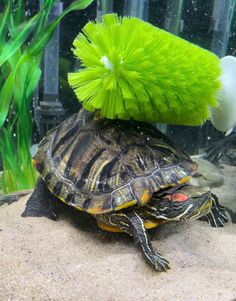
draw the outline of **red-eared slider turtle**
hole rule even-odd
[[[176,147],[160,132],[153,125],[131,121],[124,121],[101,119],[82,110],[77,114],[73,115],[47,134],[39,145],[38,150],[33,162],[40,175],[34,192],[28,201],[23,216],[46,216],[53,219],[57,218],[57,207],[55,199],[59,199],[69,205],[93,215],[101,228],[110,231],[124,231],[133,236],[136,243],[140,247],[147,262],[159,271],[166,270],[169,262],[152,248],[146,229],[155,227],[160,223],[172,220],[186,220],[203,216],[214,225],[215,220],[217,225],[222,221],[222,226],[226,219],[224,212],[210,192],[203,189],[184,184],[196,170],[197,166],[188,155]],[[214,222],[209,218],[213,216]]]

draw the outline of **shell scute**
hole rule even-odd
[[[72,116],[51,132],[44,138],[34,159],[35,165],[49,188],[54,194],[67,203],[78,208],[94,214],[103,213],[124,208],[136,203],[142,205],[149,201],[153,193],[162,188],[175,185],[193,174],[197,167],[191,160],[189,156],[177,148],[160,132],[152,125],[130,121],[98,120],[94,118],[83,119],[83,115],[79,113]]]

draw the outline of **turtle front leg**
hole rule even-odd
[[[144,258],[146,262],[158,271],[165,271],[169,269],[169,262],[163,257],[158,253],[154,251],[147,232],[145,228],[144,223],[141,217],[135,212],[131,212],[127,213],[117,213],[105,214],[97,215],[96,218],[98,222],[99,227],[105,230],[109,230],[110,226],[111,231],[115,231],[116,228],[118,233],[120,230],[127,233],[133,237],[136,244],[142,252]]]
[[[204,216],[201,217],[200,220],[203,220],[207,221],[210,226],[215,227],[222,227],[228,222],[228,218],[226,214],[225,209],[218,201],[218,197],[214,194],[212,194],[212,207],[209,213],[208,213]]]
[[[56,221],[62,208],[61,207],[65,204],[60,204],[58,199],[49,191],[45,183],[41,177],[39,177],[37,181],[36,186],[34,191],[28,200],[24,212],[22,213],[22,217],[43,217],[43,216]]]

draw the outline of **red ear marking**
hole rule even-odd
[[[177,193],[179,192],[175,193],[172,195],[172,201],[180,202],[184,202],[188,200],[189,198],[188,196],[182,193]]]

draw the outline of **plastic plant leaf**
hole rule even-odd
[[[15,76],[14,72],[12,72],[7,79],[2,88],[0,92],[0,130],[3,125],[6,119],[10,106],[14,89],[14,76]]]
[[[14,83],[14,95],[13,99],[14,103],[17,107],[17,111],[20,111],[21,107],[24,105],[25,99],[26,80],[27,78],[28,68],[29,68],[27,63],[23,63],[25,64],[19,64],[17,70],[17,76],[15,76]]]
[[[14,157],[14,151],[12,149],[11,142],[11,138],[10,138],[13,133],[11,129],[7,131],[6,129],[3,130],[4,140],[6,141],[5,146],[6,147],[5,162],[6,160],[8,164],[11,169],[16,169],[17,171],[17,167],[14,160],[12,160],[12,157]]]
[[[14,16],[16,26],[17,26],[22,23],[25,17],[24,12],[24,1],[22,0],[18,0],[17,2],[16,9],[15,18]]]
[[[39,17],[39,15],[36,15],[29,20],[20,25],[15,31],[14,37],[3,46],[2,51],[0,55],[0,66],[8,60],[22,45],[28,37],[32,31]]]
[[[48,24],[48,17],[55,0],[44,0],[38,13],[34,17],[27,19],[24,8],[25,0],[4,0],[5,11],[0,15],[5,24],[0,22],[2,48],[0,52],[0,66],[1,70],[0,87],[0,152],[3,164],[2,189],[5,193],[22,189],[26,189],[34,186],[37,174],[31,163],[31,156],[30,152],[32,129],[32,118],[30,110],[30,106],[34,92],[39,82],[41,74],[40,65],[43,51],[50,40],[58,23],[70,12],[77,9],[82,9],[88,6],[92,1],[75,1],[58,17]],[[14,2],[14,10],[11,8]],[[25,18],[28,21],[22,22]]]
[[[76,0],[78,1],[74,1],[69,7],[70,12],[72,10],[81,10],[86,8],[95,0]]]
[[[34,29],[32,41],[34,41],[38,36],[44,29],[47,23],[47,19],[53,5],[55,1],[56,0],[45,0],[43,3],[43,4],[40,11],[40,16],[39,20],[36,25]]]
[[[4,12],[0,14],[0,51],[2,51],[2,47],[5,40],[6,34],[7,34],[8,26],[10,18],[11,10],[11,3],[12,2],[8,3],[7,7],[6,7]]]
[[[15,34],[16,29],[14,16],[12,13],[10,16],[9,26],[8,27],[9,34],[12,38]],[[5,41],[8,43],[9,41],[10,40]]]
[[[26,95],[26,99],[32,99],[29,97],[31,97],[37,86],[39,82],[42,71],[41,70],[39,67],[39,63],[35,60],[36,61],[30,64],[30,69],[28,73],[27,80]]]
[[[36,55],[43,50],[52,37],[53,33],[54,33],[55,29],[61,20],[69,13],[74,10],[78,10],[86,8],[89,5],[94,1],[92,0],[83,0],[81,1],[76,1],[71,4],[68,8],[64,10],[62,14],[56,18],[45,28],[44,27],[44,31],[40,33],[36,39],[34,39],[27,49],[26,53],[31,56],[35,56]]]
[[[45,47],[48,43],[52,37],[55,29],[57,25],[60,21],[61,19],[56,18],[55,20],[58,20],[58,22],[55,21],[44,29],[44,31],[40,33],[38,37],[34,40],[31,43],[25,52],[27,56],[37,56]]]
[[[10,14],[8,23],[9,22],[11,23],[9,27],[10,32],[15,35],[3,46],[3,47],[1,51],[0,58],[0,66],[12,56],[24,43],[31,33],[34,28],[39,22],[45,14],[45,21],[49,13],[51,8],[55,1],[56,0],[45,0],[43,3],[41,10],[35,16],[28,20],[24,22],[20,25],[17,28],[14,21],[16,20],[15,16],[11,15]],[[18,0],[19,3],[21,10],[23,5],[21,0]],[[9,16],[10,12],[11,5],[9,4],[10,9],[6,9],[6,13],[7,11]],[[0,22],[1,26],[3,26],[3,22]],[[43,28],[39,28],[40,30]]]

